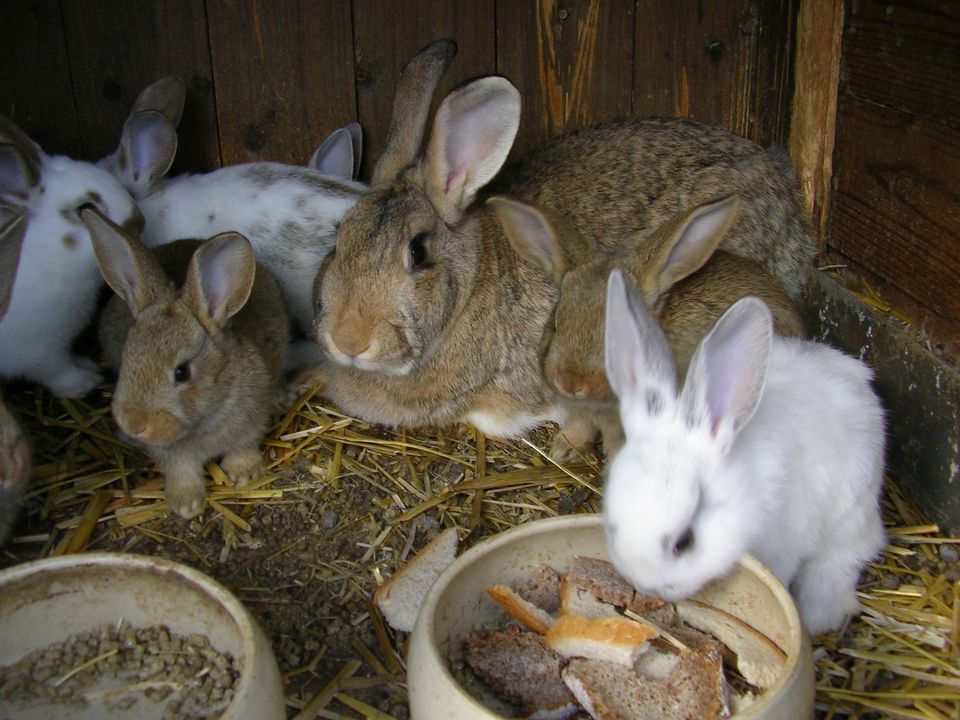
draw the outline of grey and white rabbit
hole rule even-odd
[[[84,209],[81,216],[90,229],[99,265],[107,282],[116,293],[101,315],[100,339],[106,361],[119,369],[111,409],[120,431],[152,455],[165,477],[165,495],[171,511],[188,518],[201,513],[205,503],[204,462],[222,456],[222,468],[238,486],[257,478],[265,470],[260,446],[278,397],[284,350],[289,338],[288,319],[276,279],[256,261],[251,245],[239,233],[223,233],[205,241],[180,240],[152,250],[95,211]]]
[[[79,218],[78,208],[90,203],[118,224],[134,229],[141,227],[142,219],[136,204],[116,178],[94,164],[65,157],[47,155],[12,122],[0,114],[0,225],[6,226],[21,217],[22,248],[10,279],[12,290],[6,315],[0,321],[0,377],[19,377],[38,382],[60,397],[83,397],[101,379],[93,360],[72,353],[72,343],[93,317],[102,283],[87,230]]]
[[[883,409],[871,386],[872,372],[864,363],[824,344],[774,335],[769,309],[756,297],[743,298],[729,308],[695,349],[682,387],[678,387],[674,359],[661,328],[618,269],[610,274],[606,311],[606,365],[610,383],[619,400],[626,443],[607,465],[603,512],[611,560],[623,576],[642,590],[672,600],[683,599],[730,570],[745,553],[753,553],[792,591],[803,621],[811,635],[836,628],[860,609],[855,586],[863,565],[878,555],[886,542],[879,505],[884,466],[885,433]]]
[[[350,178],[359,162],[358,127],[348,126],[335,132],[316,150],[307,167],[270,162],[247,163],[223,167],[207,173],[166,177],[177,150],[177,128],[185,99],[185,85],[176,77],[165,77],[141,91],[124,126],[117,151],[101,161],[136,198],[145,221],[141,242],[151,247],[182,238],[208,237],[224,232],[238,232],[249,240],[259,261],[276,276],[298,330],[310,336],[314,312],[312,296],[314,278],[321,263],[334,246],[336,227],[344,213],[352,206],[366,186]],[[313,167],[322,167],[336,174],[323,174]]]

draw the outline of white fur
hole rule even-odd
[[[94,361],[72,354],[71,343],[91,319],[102,282],[87,230],[75,210],[83,204],[93,202],[118,225],[127,222],[138,213],[134,202],[115,178],[92,164],[40,153],[40,182],[23,198],[2,198],[27,216],[28,222],[7,314],[0,322],[0,376],[25,378],[39,382],[59,396],[82,397],[100,380]],[[73,242],[63,242],[68,236]]]
[[[610,381],[619,390],[626,443],[609,464],[603,509],[611,556],[619,571],[641,589],[673,599],[689,596],[709,581],[726,573],[746,552],[755,555],[792,590],[807,629],[814,634],[839,627],[847,616],[860,610],[855,587],[862,565],[877,555],[885,543],[878,502],[884,467],[884,421],[882,408],[870,385],[872,372],[863,363],[823,344],[775,337],[770,341],[732,346],[735,364],[766,363],[766,383],[759,386],[759,404],[738,430],[726,415],[716,426],[695,399],[722,358],[704,351],[710,335],[698,347],[683,390],[678,394],[662,381],[662,403],[651,411],[647,392],[633,393],[629,383]],[[632,369],[648,386],[657,384],[640,357]],[[675,543],[689,527],[694,539],[686,551],[674,553]],[[767,311],[761,301],[751,297],[734,305],[724,317],[746,302],[751,312]],[[627,309],[613,304],[613,280],[608,293],[608,316]],[[608,353],[620,347],[608,336]]]
[[[229,231],[239,232],[249,239],[259,261],[277,277],[290,312],[302,331],[309,333],[313,322],[313,283],[321,262],[334,247],[337,223],[366,187],[360,183],[324,176],[311,169],[274,163],[258,163],[225,167],[207,174],[178,176],[161,182],[158,188],[139,201],[146,223],[142,241],[150,247],[182,238],[203,238]],[[253,180],[257,172],[270,172],[277,180],[265,187]],[[322,184],[329,189],[325,192],[317,188]]]

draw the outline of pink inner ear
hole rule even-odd
[[[30,187],[24,164],[18,152],[10,146],[0,146],[0,194],[24,194],[29,192]]]
[[[130,161],[132,177],[135,182],[140,182],[142,178],[166,171],[165,165],[170,162],[171,145],[175,143],[175,135],[167,119],[160,114],[151,112],[135,116],[128,120],[127,133],[127,151]]]

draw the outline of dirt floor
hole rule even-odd
[[[82,401],[58,400],[29,385],[6,386],[6,401],[18,414],[32,437],[35,467],[26,505],[0,557],[0,567],[79,550],[104,550],[158,555],[188,564],[219,580],[246,604],[271,638],[285,685],[289,718],[408,718],[403,660],[406,637],[387,628],[369,600],[377,586],[444,527],[459,527],[462,549],[493,533],[538,517],[598,510],[600,475],[596,458],[559,470],[541,455],[551,440],[546,430],[525,441],[503,443],[478,436],[470,427],[397,434],[345,417],[319,399],[301,398],[281,417],[264,445],[270,472],[260,481],[240,490],[218,483],[217,467],[211,468],[210,505],[201,518],[189,521],[167,515],[160,478],[144,456],[116,439],[109,413],[109,391],[104,388]],[[897,545],[863,575],[862,590],[876,595],[888,592],[896,600],[923,581],[940,589],[931,602],[940,617],[928,635],[940,643],[947,675],[959,638],[957,541],[936,539],[936,528],[922,524],[895,494],[884,502],[893,525],[908,525]],[[898,676],[867,656],[865,669],[851,665],[877,642],[868,621],[817,641],[819,717],[889,717],[863,693],[888,691]],[[933,712],[896,717],[948,718]]]

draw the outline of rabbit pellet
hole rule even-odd
[[[77,708],[100,703],[113,710],[127,710],[141,702],[163,704],[163,718],[203,718],[219,716],[234,697],[234,685],[241,672],[231,654],[218,652],[202,634],[174,635],[164,624],[135,629],[123,622],[83,633],[79,633],[28,654],[12,665],[0,667],[0,700],[26,708],[38,701]]]

